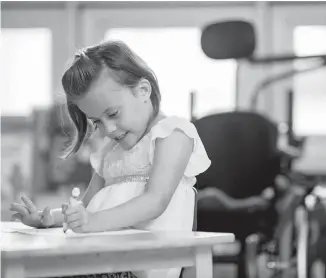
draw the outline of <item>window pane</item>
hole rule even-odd
[[[326,135],[326,125],[320,124],[319,121],[326,118],[326,68],[324,68],[314,71],[302,74],[294,78],[294,90],[295,94],[294,107],[294,132],[298,135],[302,136],[315,135]],[[297,55],[316,55],[326,53],[326,26],[297,26],[294,31],[294,50]],[[312,63],[305,61],[297,61],[294,66],[302,68],[308,66]]]
[[[51,88],[51,30],[39,28],[33,29],[22,28],[24,29],[1,29],[1,58],[2,62],[1,71],[1,110],[3,116],[28,116],[34,107],[42,107],[47,106],[52,103]]]
[[[207,58],[201,49],[200,42],[201,30],[198,28],[117,28],[108,30],[104,37],[107,39],[118,39],[125,42],[143,59],[144,59],[153,70],[157,76],[162,96],[161,110],[168,115],[175,115],[188,118],[190,117],[190,92],[196,92],[196,105],[194,113],[196,117],[200,117],[208,113],[213,110],[229,110],[234,109],[236,101],[235,96],[235,88],[236,62],[232,60],[218,61]]]

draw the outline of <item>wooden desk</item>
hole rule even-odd
[[[76,275],[96,273],[127,271],[139,271],[149,269],[196,266],[196,278],[212,278],[212,246],[221,243],[226,243],[234,241],[234,235],[222,233],[187,232],[152,232],[117,235],[103,235],[83,237],[76,237],[29,235],[18,233],[3,232],[0,239],[2,268],[1,273],[1,278],[46,277],[53,276]],[[1,227],[9,228],[18,223],[2,222]]]

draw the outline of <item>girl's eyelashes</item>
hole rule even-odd
[[[119,112],[119,110],[115,111],[114,113],[108,114],[107,113],[107,117],[112,118],[114,118],[118,116]],[[100,119],[95,119],[97,120],[92,120],[92,122],[94,125],[98,125],[101,121]]]
[[[108,115],[109,118],[113,118],[117,116],[118,116],[119,112],[119,110],[117,110],[113,113],[109,114]]]
[[[98,128],[98,124],[100,123],[100,120],[93,120],[91,121],[92,123],[95,127],[96,128]]]
[[[93,120],[92,123],[96,125],[101,121],[99,120]]]

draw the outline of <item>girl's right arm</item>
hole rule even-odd
[[[85,207],[87,207],[90,201],[97,192],[103,188],[105,183],[103,178],[100,176],[95,172],[94,173],[88,186],[86,191],[81,199],[82,202]],[[62,208],[55,208],[57,209],[52,209],[50,213],[51,213],[53,219],[53,223],[52,227],[59,227],[63,225],[64,217],[63,213],[62,212]]]

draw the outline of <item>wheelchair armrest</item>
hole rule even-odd
[[[236,199],[228,195],[222,191],[216,188],[206,188],[198,191],[198,202],[204,201],[201,203],[201,207],[208,207],[224,211],[241,211],[250,213],[253,212],[266,209],[269,204],[269,198],[262,196],[264,195],[258,196],[254,196],[243,199]]]
[[[231,197],[230,197],[222,191],[216,188],[209,187],[202,189],[198,190],[197,200],[201,207],[206,207],[215,209],[220,210],[230,210],[232,206]]]

